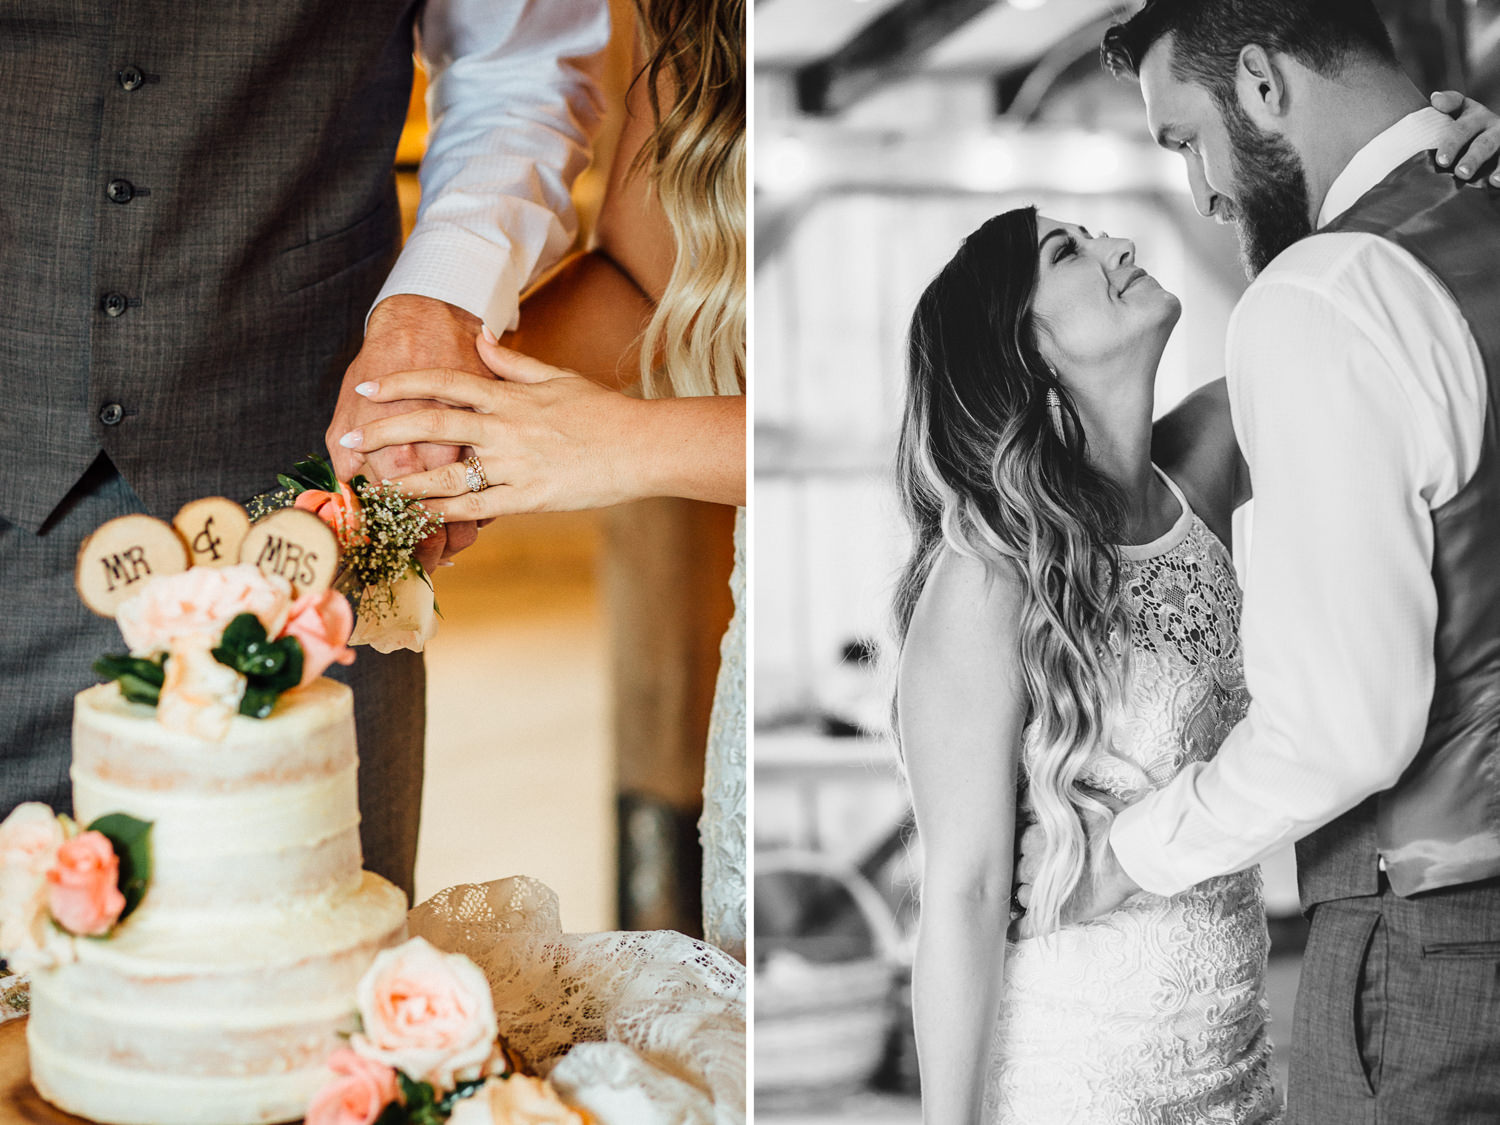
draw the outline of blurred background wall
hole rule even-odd
[[[915,1070],[904,987],[915,908],[920,842],[912,839],[904,789],[881,730],[889,700],[878,666],[893,582],[908,545],[890,483],[904,379],[904,333],[917,296],[967,233],[993,214],[1021,204],[1135,241],[1138,260],[1183,300],[1183,314],[1159,372],[1158,411],[1223,371],[1226,318],[1244,287],[1232,232],[1195,215],[1180,159],[1155,148],[1146,133],[1138,88],[1102,73],[1097,48],[1107,25],[1140,6],[1105,0],[758,0],[755,9],[755,626],[756,1104],[772,1120],[916,1121]],[[1406,64],[1423,88],[1461,87],[1482,98],[1500,96],[1500,21],[1495,0],[1380,0]],[[1271,980],[1279,1046],[1285,1051],[1298,950],[1294,867],[1289,853],[1266,865],[1268,902],[1281,957]]]

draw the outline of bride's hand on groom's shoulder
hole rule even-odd
[[[466,368],[478,376],[489,378],[475,352],[475,339],[480,330],[479,318],[440,300],[402,293],[383,300],[370,315],[362,348],[347,370],[325,440],[334,470],[342,481],[361,473],[375,480],[392,480],[455,463],[461,452],[450,445],[417,442],[387,446],[362,455],[339,443],[339,438],[378,419],[435,403],[377,401],[356,392],[355,387],[385,379],[394,372],[420,367]],[[427,571],[473,543],[478,532],[474,523],[455,517],[417,549],[417,559]]]
[[[1440,166],[1453,168],[1454,177],[1466,181],[1478,179],[1488,175],[1491,183],[1500,185],[1500,169],[1495,158],[1500,151],[1500,118],[1486,106],[1455,91],[1439,91],[1431,95],[1430,105],[1452,118],[1436,145],[1436,158]]]
[[[612,505],[643,496],[638,478],[653,452],[644,445],[643,401],[604,387],[584,377],[498,345],[491,337],[480,340],[479,353],[490,370],[482,375],[454,368],[396,371],[358,385],[355,392],[375,404],[397,404],[407,412],[374,419],[338,439],[347,448],[372,458],[382,449],[428,443],[447,447],[457,456],[466,447],[474,452],[472,458],[400,474],[393,482],[447,520],[471,521],[524,512],[571,510]],[[477,459],[479,471],[471,476],[470,465]]]

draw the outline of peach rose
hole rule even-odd
[[[240,673],[217,660],[206,643],[174,644],[168,655],[164,671],[164,682],[157,702],[157,719],[164,727],[208,741],[220,741],[227,733],[244,695],[247,680]]]
[[[217,643],[225,627],[240,613],[255,613],[271,637],[283,628],[293,598],[290,584],[283,578],[265,575],[253,565],[241,564],[225,568],[195,567],[176,575],[154,577],[140,592],[119,606],[115,617],[130,651],[137,656],[151,656],[170,650],[176,642],[195,641],[211,646]]]
[[[53,928],[47,906],[47,871],[54,865],[66,835],[60,820],[49,807],[33,801],[19,805],[0,825],[0,953],[18,973],[55,965],[72,950],[68,939]]]
[[[457,1082],[481,1076],[499,1035],[490,987],[482,971],[470,960],[457,954],[444,954],[422,938],[414,938],[398,947],[380,952],[359,983],[356,995],[364,1029],[349,1040],[352,1048],[367,1059],[389,1065],[416,1081],[428,1081],[438,1090],[452,1089]]]
[[[333,530],[342,544],[353,538],[360,528],[362,520],[362,506],[352,487],[348,483],[340,482],[338,492],[310,489],[298,494],[293,507],[314,513]]]
[[[589,1125],[590,1118],[586,1113],[565,1105],[551,1085],[540,1079],[523,1075],[513,1075],[506,1079],[493,1078],[471,1096],[457,1102],[448,1125]]]
[[[78,935],[97,936],[106,933],[118,919],[125,906],[125,899],[118,887],[119,869],[118,858],[109,840],[99,831],[86,831],[61,844],[56,863],[47,873],[48,903],[53,917],[65,930]]]
[[[65,835],[61,821],[49,807],[39,802],[26,802],[17,806],[0,824],[0,868],[13,868],[40,878],[54,865],[58,849],[63,845]]]
[[[346,1047],[341,1047],[330,1054],[326,1065],[338,1076],[327,1084],[312,1100],[305,1118],[305,1125],[372,1125],[386,1106],[398,1099],[396,1072],[389,1067],[363,1057]]]
[[[361,613],[349,643],[353,645],[369,645],[378,652],[387,653],[402,649],[420,652],[437,631],[434,591],[422,577],[413,574],[395,582],[392,589],[393,603],[379,612]]]
[[[0,890],[0,951],[11,970],[17,973],[27,973],[76,960],[73,938],[56,927],[48,908],[48,884],[46,878],[26,879],[23,885],[14,878],[15,872],[7,872],[0,880],[4,885]]]
[[[312,682],[332,663],[347,665],[353,663],[356,655],[346,646],[354,625],[353,613],[346,598],[332,590],[326,590],[319,594],[304,594],[293,603],[282,634],[295,637],[301,643],[304,654],[303,674],[299,686]]]

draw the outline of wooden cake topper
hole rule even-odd
[[[330,587],[338,569],[338,543],[334,532],[316,516],[307,511],[289,508],[278,511],[253,524],[241,547],[239,561],[256,565],[263,573],[279,575],[291,583],[295,594],[318,593]]]
[[[208,497],[187,503],[173,518],[173,524],[188,550],[191,565],[218,567],[234,565],[240,561],[241,547],[250,529],[249,516],[241,506],[223,497]]]
[[[86,607],[103,616],[113,617],[119,605],[140,590],[145,579],[155,576],[181,573],[189,567],[188,553],[174,528],[162,520],[140,514],[117,517],[101,526],[80,545],[75,577],[78,592]]]

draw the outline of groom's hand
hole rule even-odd
[[[1114,910],[1141,889],[1120,866],[1109,843],[1108,834],[1113,818],[1085,812],[1084,821],[1088,851],[1086,867],[1080,882],[1064,905],[1059,920],[1062,926],[1091,920]],[[1022,913],[1011,926],[1011,936],[1017,938],[1036,937],[1040,932],[1029,911],[1033,896],[1033,885],[1040,868],[1046,842],[1040,825],[1032,823],[1020,835],[1013,878],[1016,885],[1014,899]]]
[[[345,374],[335,412],[325,434],[325,443],[337,476],[345,481],[361,471],[374,480],[394,479],[427,469],[434,469],[461,459],[462,448],[424,443],[381,449],[366,458],[339,445],[338,438],[374,419],[441,404],[420,399],[377,404],[354,392],[354,387],[398,371],[435,368],[460,369],[491,377],[476,352],[475,340],[481,330],[479,317],[442,301],[402,293],[384,299],[370,315],[362,348]],[[417,559],[430,572],[436,564],[472,544],[478,532],[473,521],[448,523],[418,548]]]

